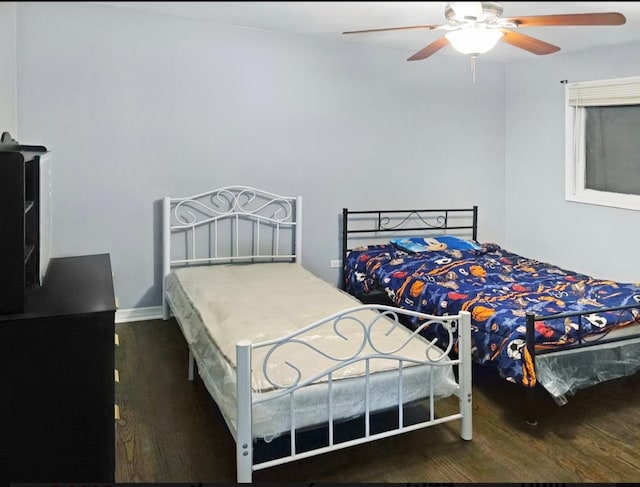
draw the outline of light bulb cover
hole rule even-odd
[[[445,36],[447,39],[456,50],[464,54],[480,54],[485,53],[492,49],[497,43],[504,33],[497,29],[474,26],[475,27],[464,28],[448,32]]]

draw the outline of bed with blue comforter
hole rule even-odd
[[[632,308],[602,311],[606,309],[640,303],[640,284],[616,282],[592,277],[519,255],[494,244],[478,244],[460,239],[458,243],[439,245],[436,239],[394,239],[386,243],[362,246],[351,249],[345,260],[344,273],[346,291],[359,298],[380,290],[396,305],[413,310],[440,315],[467,310],[472,314],[472,336],[475,362],[493,364],[505,380],[531,387],[536,385],[536,377],[530,354],[525,345],[525,316],[527,312],[542,316],[582,312],[580,316],[535,321],[535,350],[561,349],[600,340],[640,321],[640,310]],[[438,338],[438,330],[426,328],[424,334]],[[406,323],[415,328],[419,323]]]

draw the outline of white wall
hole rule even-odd
[[[407,63],[403,51],[310,39],[161,16],[139,14],[105,6],[67,3],[0,4],[5,68],[0,76],[2,127],[23,143],[44,144],[54,152],[54,256],[110,252],[116,276],[116,291],[124,308],[159,305],[159,199],[164,195],[183,196],[230,184],[248,184],[284,194],[304,195],[304,265],[329,281],[337,283],[337,270],[328,268],[328,261],[339,257],[339,215],[342,208],[480,205],[480,240],[500,243],[514,251],[596,276],[625,281],[639,281],[640,254],[611,249],[638,240],[638,215],[633,211],[571,203],[564,201],[564,87],[560,80],[578,81],[639,75],[638,45],[540,57],[504,67],[481,61],[477,84],[471,83],[467,59],[437,55],[425,62]]]
[[[557,54],[528,62],[509,65],[506,72],[506,243],[513,251],[597,277],[627,282],[640,282],[640,255],[635,246],[640,238],[640,214],[636,211],[619,209],[569,202],[564,200],[565,162],[565,88],[561,80],[573,82],[634,76],[640,75],[640,44],[603,49],[573,54]]]
[[[504,238],[504,67],[487,62],[481,64],[476,84],[472,84],[467,58],[440,55],[423,62],[407,63],[408,52],[342,42],[338,35],[335,43],[159,15],[141,14],[103,5],[46,2],[18,4],[19,109],[21,142],[46,145],[53,153],[53,255],[58,256],[109,252],[114,267],[116,292],[124,309],[160,305],[160,198],[165,195],[186,196],[225,185],[242,184],[304,198],[304,266],[329,281],[337,284],[338,270],[329,268],[329,260],[339,258],[339,216],[343,207],[356,209],[479,205],[480,239],[501,242]]]
[[[16,2],[0,2],[0,58],[2,62],[0,70],[0,132],[9,132],[14,139],[20,141],[17,131],[17,103],[16,78],[17,74],[16,51]]]

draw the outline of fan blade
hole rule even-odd
[[[443,36],[430,44],[407,59],[409,61],[421,60],[426,58],[430,56],[444,47],[449,44],[449,42],[446,37]]]
[[[550,54],[559,51],[560,47],[544,42],[544,41],[509,30],[501,28],[500,30],[504,35],[499,39],[503,42],[505,42],[514,46],[528,51],[538,55]]]
[[[455,1],[448,4],[455,14],[455,17],[461,19],[471,19],[480,20],[484,14],[483,9],[482,2],[473,2],[467,1],[455,2]]]
[[[554,26],[609,25],[621,25],[625,24],[626,20],[625,16],[616,12],[604,12],[602,13],[566,14],[533,16],[528,16],[502,19],[505,21],[513,23],[521,27]]]
[[[424,29],[431,30],[436,29],[442,27],[442,25],[419,25],[415,26],[395,27],[387,28],[371,29],[352,31],[346,31],[341,34],[355,34],[375,32],[392,31],[404,30],[417,29]]]

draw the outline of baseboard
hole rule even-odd
[[[162,319],[163,310],[162,306],[157,306],[155,307],[150,307],[127,309],[120,309],[116,311],[115,320],[116,323],[132,322],[139,321]]]

